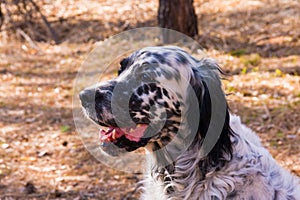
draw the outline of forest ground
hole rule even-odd
[[[81,64],[95,46],[95,42],[103,40],[110,36],[135,27],[157,26],[156,18],[158,1],[145,0],[142,4],[139,0],[126,1],[122,0],[92,0],[88,1],[80,0],[65,1],[61,0],[40,1],[41,9],[58,35],[60,43],[54,44],[41,19],[37,18],[35,22],[29,26],[22,24],[22,19],[18,19],[17,26],[31,37],[35,45],[23,39],[19,33],[11,30],[8,26],[0,32],[0,199],[137,199],[136,183],[143,178],[140,173],[131,174],[120,172],[106,166],[91,156],[86,150],[74,126],[72,112],[73,81]],[[212,0],[201,1],[195,0],[195,6],[198,17],[199,33],[197,40],[205,49],[206,54],[216,59],[229,76],[223,81],[229,103],[232,112],[241,116],[242,121],[258,133],[264,145],[281,165],[296,174],[300,175],[300,35],[300,3],[296,0],[279,0],[243,1],[231,0],[224,1]]]

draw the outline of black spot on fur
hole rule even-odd
[[[154,101],[150,99],[149,102],[150,106],[152,106],[156,103]]]
[[[150,110],[150,106],[148,105],[142,106],[142,109],[145,110],[149,111]]]
[[[234,191],[232,192],[228,195],[226,199],[236,199],[238,194],[236,193],[238,192]]]
[[[168,131],[170,132],[177,133],[178,132],[178,128],[174,126],[170,126],[172,127],[168,127]]]
[[[176,125],[178,125],[178,127],[181,123],[177,121],[171,120],[167,119],[169,120],[166,120],[165,125],[166,127],[170,127]]]
[[[167,90],[164,88],[163,87],[163,92],[164,96],[165,96],[170,99],[170,97]]]
[[[174,114],[171,110],[167,109],[166,110],[167,118],[171,118]]]
[[[143,93],[143,88],[139,87],[137,90],[137,93],[140,97]]]
[[[157,89],[157,87],[155,83],[151,83],[149,84],[150,88],[150,91],[153,92]]]
[[[169,57],[170,53],[171,52],[164,52],[162,55],[165,57]]]
[[[169,108],[169,106],[167,102],[164,102],[164,106],[165,108]]]
[[[163,145],[167,145],[171,140],[172,139],[168,136],[162,136],[160,139]]]
[[[147,57],[151,56],[151,54],[153,53],[146,51],[144,52],[140,55],[144,54],[146,58]]]
[[[166,62],[166,61],[165,57],[160,54],[156,53],[152,53],[152,57],[153,55],[158,61],[159,62],[162,64],[165,64]]]
[[[179,109],[175,109],[177,110],[172,109],[172,111],[176,117],[177,116],[180,117],[181,115],[181,110]]]
[[[158,142],[155,141],[153,144],[153,149],[151,150],[156,151],[160,149],[161,149],[161,148]]]
[[[175,58],[178,63],[184,64],[188,64],[188,61],[186,57],[180,53],[176,53],[176,54]]]
[[[144,93],[148,95],[149,93],[149,86],[145,84],[144,85],[143,87]]]
[[[178,101],[174,102],[173,103],[174,107],[177,109],[181,108],[180,107],[180,102]]]
[[[157,90],[156,94],[158,99],[162,99],[162,93],[160,88],[157,88]]]

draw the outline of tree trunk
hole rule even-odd
[[[2,3],[0,0],[0,30],[1,32],[1,28],[4,21],[4,16],[2,12]]]
[[[193,0],[159,0],[159,4],[158,17],[159,26],[163,28],[166,28],[178,31],[192,37],[196,36],[198,34],[197,19],[193,5]],[[170,37],[170,35],[163,34],[164,40],[170,42],[174,42],[174,38]]]

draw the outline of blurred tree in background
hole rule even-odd
[[[178,31],[187,35],[191,37],[198,35],[197,17],[195,13],[195,10],[193,6],[193,0],[159,0],[158,18],[158,22],[160,27],[166,28]],[[164,34],[164,38],[165,42],[172,42],[171,40],[177,39],[175,38],[170,38],[170,36]]]

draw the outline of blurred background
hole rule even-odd
[[[143,178],[140,172],[129,174],[112,169],[97,161],[85,149],[73,123],[72,110],[73,81],[81,64],[97,43],[123,31],[138,27],[159,26],[174,29],[193,37],[203,47],[206,54],[218,60],[221,66],[228,75],[223,82],[229,103],[232,112],[241,116],[242,121],[258,133],[264,145],[279,163],[294,173],[300,175],[300,8],[300,2],[296,0],[163,0],[45,0],[0,0],[0,199],[138,199],[137,182]]]

